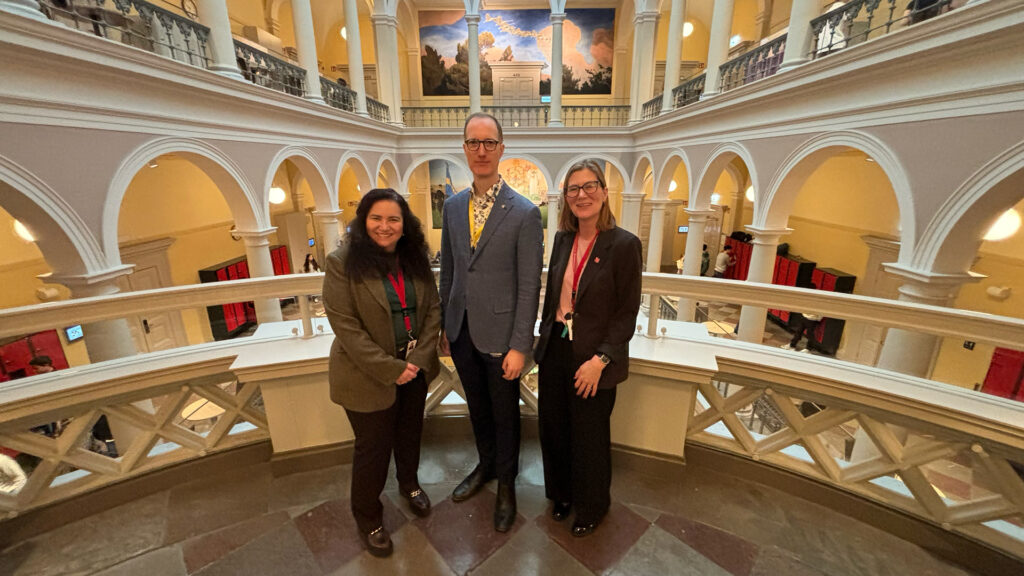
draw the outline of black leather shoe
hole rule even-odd
[[[393,544],[388,531],[381,526],[367,534],[360,533],[361,538],[366,549],[370,554],[376,557],[387,557],[391,555],[393,551]]]
[[[553,505],[551,516],[555,521],[561,521],[567,518],[571,509],[571,503],[567,502],[559,502],[555,501]]]
[[[499,482],[494,515],[494,523],[495,529],[499,532],[508,532],[516,520],[517,510],[514,485],[506,484]]]
[[[491,480],[494,478],[493,474],[488,474],[478,465],[455,489],[452,494],[452,500],[455,502],[461,502],[467,500],[475,494]]]
[[[410,492],[402,492],[410,507],[413,513],[420,517],[425,517],[429,515],[431,510],[431,503],[427,494],[422,489],[418,488]]]
[[[595,531],[600,522],[584,523],[577,521],[573,523],[572,534],[575,537],[584,537],[589,535]]]

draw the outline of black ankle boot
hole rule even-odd
[[[494,523],[495,529],[499,532],[508,532],[516,520],[517,510],[514,485],[499,482],[494,515]]]

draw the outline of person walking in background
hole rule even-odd
[[[494,514],[494,530],[507,533],[517,516],[515,492],[520,442],[519,380],[533,344],[543,256],[543,233],[539,209],[504,182],[497,169],[504,150],[502,129],[498,120],[489,114],[473,113],[465,120],[463,148],[473,179],[471,187],[446,200],[443,213],[440,288],[444,332],[441,337],[442,354],[450,353],[465,392],[479,458],[476,468],[453,490],[452,501],[461,503],[475,494],[492,478],[499,479]]]
[[[794,334],[792,340],[787,344],[780,347],[789,350],[796,349],[802,337],[806,335],[808,346],[815,337],[815,331],[823,318],[820,314],[793,312],[794,325]],[[816,290],[818,285],[811,283],[809,289]],[[806,346],[799,351],[807,351]]]
[[[321,272],[321,270],[316,260],[311,253],[307,253],[305,259],[303,266],[303,273]]]
[[[710,255],[707,246],[707,244],[703,244],[702,250],[700,276],[706,276],[708,271],[710,267]]]
[[[642,249],[639,238],[616,225],[608,204],[606,181],[599,163],[587,159],[570,167],[563,186],[563,210],[559,216],[559,231],[554,237],[540,335],[534,356],[539,365],[538,407],[546,496],[553,502],[551,516],[560,522],[576,509],[571,533],[579,538],[593,532],[606,514],[610,505],[611,465],[610,418],[615,402],[617,385],[629,376],[629,342],[633,335],[641,299]]]
[[[430,267],[426,242],[419,220],[414,216],[404,198],[392,189],[372,189],[361,199],[345,243],[327,256],[323,292],[326,314],[335,335],[330,354],[329,377],[331,399],[345,408],[355,436],[351,483],[351,507],[363,544],[372,556],[389,556],[394,548],[388,531],[383,525],[383,507],[380,496],[385,485],[391,456],[394,451],[399,491],[415,515],[428,516],[432,503],[417,482],[424,409],[428,386],[440,371],[437,348],[440,325],[439,297]]]
[[[732,254],[732,245],[726,245],[722,251],[717,256],[714,271],[714,278],[723,278],[728,267],[734,265],[736,261]]]

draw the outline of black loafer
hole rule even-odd
[[[571,510],[571,503],[567,502],[559,502],[555,501],[550,516],[556,521],[561,521],[567,518]]]
[[[499,483],[494,514],[494,526],[496,531],[504,533],[509,531],[515,522],[517,514],[517,509],[514,485]]]
[[[577,521],[573,523],[572,532],[573,537],[584,537],[589,535],[595,531],[599,524],[599,522],[587,523],[582,523]]]
[[[452,500],[455,502],[461,502],[467,500],[475,494],[491,480],[494,478],[493,474],[488,474],[478,465],[455,489],[452,494]]]
[[[387,530],[381,526],[367,534],[361,532],[360,535],[365,548],[372,555],[376,557],[387,557],[391,555],[393,551],[393,543]]]
[[[431,510],[431,503],[427,494],[422,489],[418,488],[410,492],[402,492],[412,511],[416,516],[425,517],[429,515]]]

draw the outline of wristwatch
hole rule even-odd
[[[606,367],[613,360],[607,355],[602,353],[597,355],[597,357]]]

